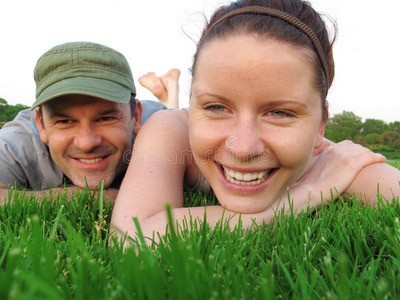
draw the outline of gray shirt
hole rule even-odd
[[[20,187],[32,188],[38,190],[61,186],[64,180],[64,176],[60,169],[56,166],[50,155],[47,145],[41,141],[37,125],[34,120],[35,112],[27,109],[18,113],[14,120],[5,124],[0,131],[0,181],[6,185]],[[156,101],[145,100],[141,102],[143,107],[142,124],[156,111],[166,109],[166,106]]]

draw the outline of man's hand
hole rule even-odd
[[[68,199],[72,197],[73,193],[79,192],[85,190],[80,187],[76,186],[70,186],[66,187],[54,188],[48,190],[34,191],[27,191],[24,193],[28,196],[33,194],[39,202],[44,197],[49,197],[50,193],[54,196],[59,194],[63,196],[65,192]],[[0,205],[4,205],[8,201],[9,197],[10,189],[4,184],[0,181]],[[117,189],[111,188],[104,190],[104,201],[108,201],[112,204],[114,204],[118,193]],[[13,201],[13,198],[10,200]],[[98,189],[97,192],[98,194]]]
[[[118,193],[120,191],[117,189],[110,188],[104,191],[104,200],[108,201],[112,204],[114,204]]]

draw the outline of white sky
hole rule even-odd
[[[11,104],[19,103],[29,105],[34,102],[35,88],[33,77],[33,70],[37,60],[43,53],[54,46],[65,42],[85,40],[105,44],[123,53],[130,63],[136,84],[139,99],[153,99],[150,94],[137,83],[137,78],[151,70],[160,75],[173,67],[179,68],[182,73],[180,81],[180,99],[181,107],[187,106],[190,83],[189,70],[196,45],[188,36],[197,41],[203,25],[203,15],[209,17],[214,8],[227,1],[215,0],[140,0],[71,0],[67,1],[53,0],[1,0],[0,5],[1,16],[0,21],[1,34],[0,57],[0,97],[5,99]],[[400,60],[397,40],[399,36],[400,25],[397,20],[400,9],[400,1],[396,0],[310,0],[317,11],[326,13],[337,20],[339,33],[334,52],[336,64],[336,74],[334,84],[329,95],[331,114],[339,113],[345,110],[352,111],[363,119],[370,118],[381,119],[387,122],[400,121],[400,97],[397,89],[400,84]]]

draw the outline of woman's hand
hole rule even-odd
[[[311,159],[307,170],[303,175],[292,187],[294,189],[304,185],[309,187],[311,195],[311,204],[317,205],[321,204],[321,192],[324,199],[330,199],[332,190],[335,197],[344,193],[352,183],[363,168],[374,163],[382,163],[387,160],[383,155],[374,153],[368,149],[358,144],[348,141],[344,141],[336,144],[326,139],[325,138],[323,145],[313,153],[314,155]]]

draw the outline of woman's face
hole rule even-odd
[[[211,185],[221,205],[230,210],[245,213],[254,213],[261,212],[268,208],[273,200],[277,200],[286,192],[287,188],[298,180],[306,169],[315,147],[321,144],[324,131],[320,94],[315,87],[315,75],[311,61],[312,50],[300,49],[288,43],[272,40],[260,41],[253,37],[237,35],[224,39],[218,39],[205,46],[199,56],[193,81],[189,120],[190,143],[199,168]]]

